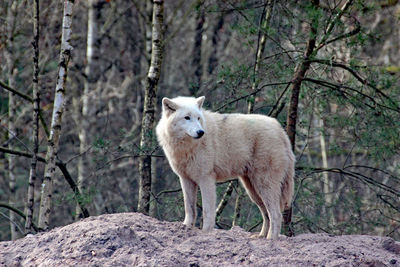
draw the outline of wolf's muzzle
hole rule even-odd
[[[204,135],[204,131],[203,130],[199,130],[195,133],[197,133],[197,137],[195,137],[195,139],[199,139],[200,138]]]

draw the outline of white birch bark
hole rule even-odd
[[[93,99],[96,83],[96,79],[94,76],[94,65],[95,63],[94,56],[96,52],[96,47],[98,27],[97,22],[97,10],[96,5],[99,0],[88,0],[88,23],[87,36],[86,59],[87,64],[84,71],[86,76],[84,83],[84,86],[82,98],[82,109],[80,119],[79,139],[80,143],[80,156],[78,163],[78,188],[81,193],[84,194],[84,188],[86,184],[86,177],[88,177],[88,163],[85,156],[90,144],[88,133],[90,129],[90,122],[94,119],[92,118],[95,102]],[[82,212],[78,203],[76,206],[76,219],[82,217]]]
[[[152,50],[152,27],[153,7],[153,1],[151,0],[146,0],[145,6],[146,10],[145,32],[145,43],[146,55],[147,61],[150,67],[151,56]]]
[[[151,196],[152,164],[151,155],[155,139],[153,131],[154,127],[154,117],[158,84],[164,52],[163,35],[163,25],[164,21],[163,10],[163,0],[154,0],[153,5],[152,47],[150,65],[146,81],[145,95],[142,122],[141,139],[140,143],[141,153],[142,154],[139,160],[139,172],[140,176],[139,185],[139,192],[138,211],[147,214],[149,213],[150,200]]]
[[[51,204],[53,189],[53,179],[55,171],[56,158],[59,146],[59,141],[61,130],[62,116],[64,111],[65,101],[65,87],[67,75],[67,68],[70,58],[72,50],[72,46],[70,44],[72,17],[72,12],[74,0],[64,0],[64,7],[62,31],[62,36],[60,56],[59,67],[54,99],[54,106],[52,116],[50,135],[48,141],[48,146],[46,156],[46,162],[44,179],[42,184],[41,199],[38,226],[41,230],[48,230],[49,228],[51,208]]]
[[[335,216],[333,211],[328,208],[332,209],[333,197],[333,184],[331,180],[330,181],[328,172],[324,172],[322,173],[323,181],[323,192],[325,201],[325,205],[323,206],[323,210],[326,215],[329,219],[329,221],[333,226],[335,223]],[[322,160],[322,166],[325,170],[329,168],[327,156],[327,150],[325,137],[324,128],[325,128],[323,118],[322,119],[319,114],[319,116],[319,126],[321,130],[320,137],[321,156]]]

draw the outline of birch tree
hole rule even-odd
[[[33,151],[31,163],[30,172],[28,180],[28,190],[26,207],[26,211],[25,232],[29,234],[32,230],[33,209],[34,201],[34,186],[36,179],[37,175],[36,171],[37,161],[37,157],[39,145],[39,114],[40,102],[39,77],[39,0],[33,0],[33,33],[34,33],[32,45],[33,45],[33,112]]]
[[[87,39],[86,54],[86,66],[84,70],[85,76],[83,93],[82,98],[82,105],[79,134],[80,145],[79,149],[81,157],[79,158],[78,165],[78,180],[77,182],[79,191],[83,193],[86,182],[86,178],[88,175],[88,163],[85,155],[90,147],[90,142],[88,134],[91,127],[95,110],[94,92],[96,88],[98,76],[98,72],[96,66],[96,55],[98,52],[98,18],[100,14],[101,5],[99,0],[89,0],[88,3]],[[76,218],[82,217],[82,212],[79,203],[76,204]]]
[[[56,165],[56,161],[59,145],[59,140],[61,132],[62,119],[65,103],[65,87],[67,76],[68,64],[71,56],[72,48],[70,44],[71,35],[72,13],[74,2],[74,0],[65,0],[64,3],[63,15],[61,47],[58,74],[55,90],[53,111],[52,115],[50,135],[48,139],[48,144],[46,156],[46,164],[43,185],[42,183],[41,199],[39,215],[38,227],[43,230],[48,230],[49,228],[51,208],[51,204],[53,189],[53,181]]]
[[[150,67],[151,62],[152,44],[152,31],[153,11],[153,2],[152,0],[149,0],[145,1],[145,49],[146,53],[145,53],[147,61]]]
[[[145,95],[143,111],[141,135],[140,143],[141,153],[139,161],[139,190],[138,211],[147,214],[149,213],[151,193],[152,167],[152,157],[151,153],[154,148],[154,118],[158,83],[160,76],[164,50],[163,37],[164,12],[163,11],[163,0],[154,0],[153,5],[153,11],[152,42],[152,46],[150,64],[145,85]]]

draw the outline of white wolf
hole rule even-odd
[[[216,194],[215,183],[239,177],[251,199],[259,206],[263,219],[263,224],[259,236],[277,240],[281,229],[282,215],[281,211],[291,205],[294,184],[293,180],[295,158],[291,149],[290,142],[285,132],[275,118],[260,115],[228,114],[213,113],[202,109],[205,96],[197,98],[185,97],[178,97],[173,99],[163,98],[162,103],[162,116],[156,129],[158,139],[174,172],[179,176],[184,197],[185,215],[184,224],[190,227],[194,224],[196,215],[197,190],[200,186],[203,208],[203,230],[209,231],[214,228],[215,222]],[[270,221],[268,230],[268,216]]]

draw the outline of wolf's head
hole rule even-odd
[[[205,133],[205,124],[204,117],[202,111],[202,107],[205,97],[203,96],[198,98],[186,97],[179,97],[171,99],[167,98],[162,98],[163,119],[166,119],[167,121],[168,132],[176,138],[183,138],[189,136],[198,139],[202,137]]]

